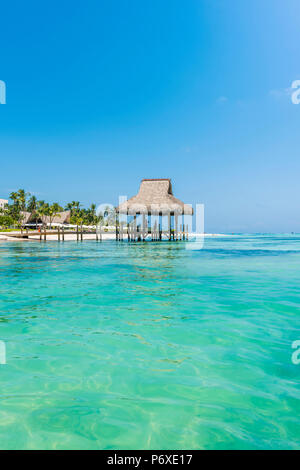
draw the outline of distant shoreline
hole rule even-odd
[[[33,241],[40,241],[38,235],[34,235],[30,237],[30,232],[29,235],[30,238],[20,238],[14,237],[7,235],[7,232],[0,232],[0,241],[20,241],[24,242]],[[202,234],[190,233],[189,236],[192,240],[196,237],[226,237],[232,235],[224,234],[207,234],[209,233]],[[102,241],[112,240],[116,239],[115,233],[102,233]],[[76,233],[72,234],[65,234],[65,241],[76,241],[77,237]],[[84,234],[83,241],[88,240],[95,240],[95,234]],[[57,235],[47,235],[47,241],[58,241]],[[126,241],[127,238],[125,234],[124,240]]]

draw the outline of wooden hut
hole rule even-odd
[[[116,240],[122,240],[126,230],[129,241],[138,241],[145,240],[150,234],[151,240],[185,240],[188,236],[188,228],[185,222],[184,216],[189,216],[193,215],[193,210],[191,206],[182,202],[173,195],[171,179],[143,179],[141,183],[139,191],[137,195],[119,205],[116,210],[117,217],[116,224]],[[128,218],[132,219],[129,223]]]
[[[31,212],[24,212],[26,211],[21,212],[23,220],[22,219],[22,223],[23,225],[30,224],[40,224],[49,225],[50,223],[54,225],[57,224],[69,224],[70,222],[71,212],[72,211],[69,210],[60,212],[54,217],[45,216],[45,215],[41,216],[34,212],[30,213]]]
[[[66,211],[59,212],[56,216],[51,219],[51,217],[47,216],[42,216],[41,219],[42,223],[49,225],[50,223],[54,225],[57,224],[70,224],[71,212],[70,210],[66,210]]]

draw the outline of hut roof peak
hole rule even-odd
[[[131,214],[138,213],[160,213],[165,214],[169,213],[186,214],[192,214],[192,208],[173,196],[171,179],[167,178],[161,178],[159,179],[143,179],[141,182],[138,194],[120,205],[117,209],[118,212]]]

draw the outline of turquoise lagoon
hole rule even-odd
[[[206,239],[203,249],[188,250],[186,242],[138,243],[95,242],[0,242],[0,340],[5,341],[7,350],[7,365],[0,365],[0,449],[295,449],[300,447],[300,367],[292,363],[292,342],[300,338],[300,235],[244,235]]]

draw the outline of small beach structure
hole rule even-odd
[[[72,211],[68,210],[67,211],[63,211],[52,217],[44,215],[41,216],[35,213],[36,212],[31,213],[25,211],[21,212],[23,220],[22,221],[23,225],[27,225],[31,224],[34,225],[38,224],[49,225],[55,225],[60,224],[58,225],[69,224],[70,222],[71,212]]]
[[[8,200],[4,199],[0,199],[0,209],[4,209],[7,204],[8,204]]]
[[[122,203],[116,208],[116,239],[121,241],[127,231],[128,241],[141,241],[147,238],[154,240],[184,240],[188,238],[188,232],[191,227],[185,220],[185,215],[190,220],[193,213],[192,207],[178,199],[173,195],[171,179],[142,179],[139,191],[137,195]]]
[[[71,215],[71,211],[69,210],[60,212],[54,217],[52,219],[48,216],[43,216],[41,219],[44,224],[48,225],[53,224],[51,225],[64,224],[69,224],[70,222]]]

